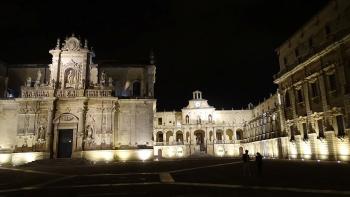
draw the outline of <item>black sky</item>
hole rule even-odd
[[[276,90],[272,77],[278,70],[278,62],[274,50],[326,4],[328,0],[233,0],[221,1],[217,0],[187,1],[178,0],[170,1],[163,0],[117,1],[100,1],[14,1],[0,1],[0,59],[12,63],[50,63],[50,56],[48,50],[54,47],[58,36],[63,38],[73,32],[89,40],[89,45],[94,47],[96,54],[96,59],[115,59],[125,63],[137,63],[147,61],[150,48],[154,49],[157,61],[157,70],[155,90],[158,110],[166,110],[181,109],[191,97],[191,91],[198,89],[203,91],[203,96],[209,100],[209,104],[219,108],[238,108],[245,107],[250,102],[257,104]]]

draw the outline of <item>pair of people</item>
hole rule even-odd
[[[245,154],[242,155],[243,165],[243,175],[246,176],[250,176],[252,175],[251,171],[250,162],[249,151],[247,150],[245,150]],[[262,156],[258,151],[255,157],[255,162],[257,171],[257,175],[260,176],[262,175]]]

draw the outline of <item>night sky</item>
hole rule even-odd
[[[97,60],[117,60],[122,63],[143,63],[148,61],[149,51],[153,48],[156,56],[157,68],[155,90],[158,110],[178,110],[187,105],[187,101],[192,97],[192,91],[198,89],[202,91],[204,98],[209,100],[209,104],[219,109],[245,108],[249,102],[256,104],[277,90],[272,77],[278,70],[277,57],[274,50],[306,22],[326,4],[328,0],[244,0],[240,1],[236,0],[221,1],[217,0],[187,1],[176,0],[172,1],[161,0],[145,1],[103,1],[53,1],[49,2],[39,1],[35,3],[27,1],[16,1],[0,2],[0,59],[10,63],[50,63],[51,57],[47,50],[54,48],[57,37],[64,38],[73,32],[78,35],[89,40],[89,45],[94,47]]]

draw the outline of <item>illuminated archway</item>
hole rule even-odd
[[[205,134],[206,133],[202,130],[196,130],[194,133],[194,134],[196,137],[196,144],[204,144]]]
[[[241,129],[237,129],[236,132],[236,140],[243,140],[243,130]]]
[[[179,129],[176,133],[176,142],[183,142],[184,141],[183,136],[183,132],[180,130]]]
[[[173,136],[173,132],[171,131],[167,131],[166,134],[166,141],[168,144],[170,140],[170,136],[171,138]]]
[[[227,137],[228,135],[228,140],[233,140],[233,131],[231,129],[227,129],[226,132]]]
[[[223,134],[224,134],[223,130],[219,129],[217,130],[216,131],[216,140],[218,141],[222,141],[223,139]]]
[[[156,134],[156,142],[163,142],[163,132],[162,131],[158,131]]]

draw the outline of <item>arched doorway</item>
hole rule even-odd
[[[182,143],[183,141],[183,135],[182,130],[181,132],[180,130],[176,132],[176,142],[178,143]]]
[[[227,129],[226,132],[227,137],[228,135],[228,140],[232,141],[233,139],[233,131],[231,129]]]
[[[216,141],[221,143],[223,140],[223,132],[224,134],[223,130],[218,129],[217,131],[216,129]]]
[[[163,142],[163,132],[162,131],[158,131],[156,135],[156,142]]]
[[[194,132],[194,134],[196,137],[196,145],[200,145],[200,151],[205,151],[205,140],[204,142],[205,136],[205,132],[202,130],[198,130]]]
[[[243,130],[241,129],[237,129],[236,132],[236,140],[243,140]]]
[[[166,142],[169,143],[170,143],[170,137],[174,136],[173,135],[172,131],[167,131],[166,134]]]
[[[209,139],[211,143],[213,140],[213,131],[210,131],[209,134]]]

